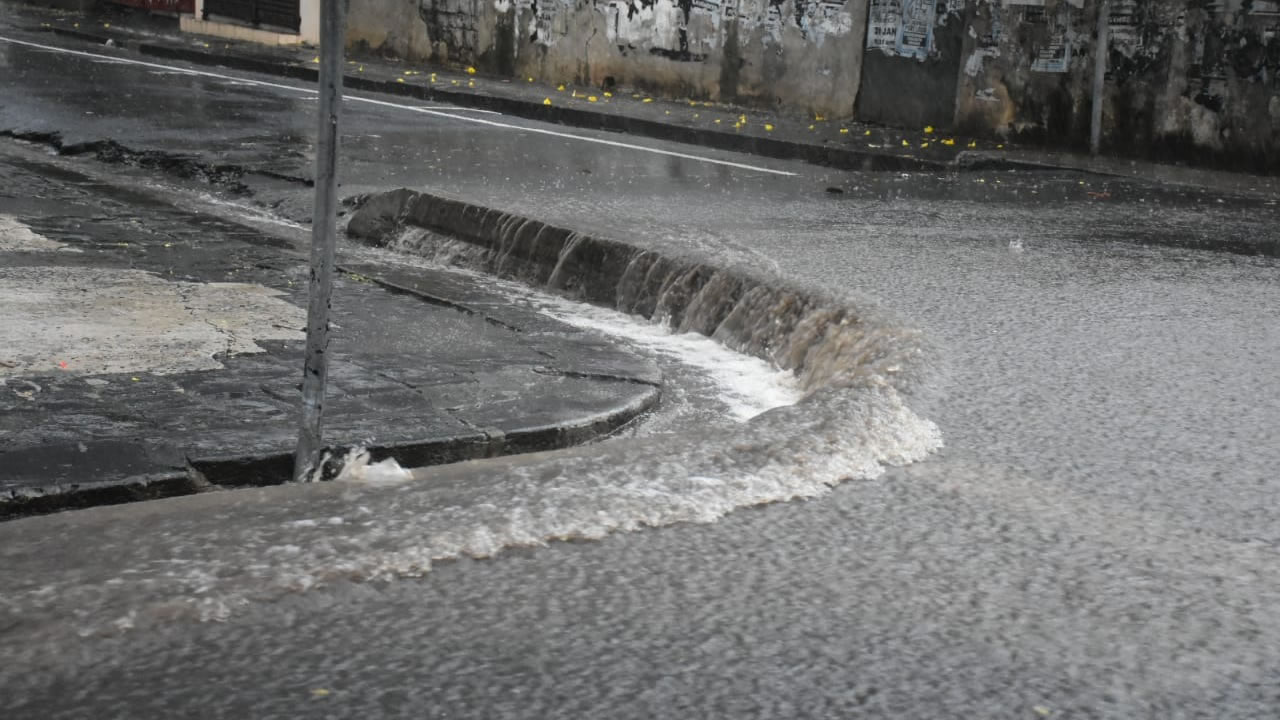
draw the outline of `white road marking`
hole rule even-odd
[[[541,128],[530,127],[411,105],[403,104],[346,94],[345,99],[349,101],[408,111],[494,127],[621,148],[758,172],[795,177],[797,173],[639,145]],[[0,41],[47,51],[73,55],[110,63],[132,65],[277,89],[317,96],[319,90],[259,80],[132,59],[117,57],[47,45],[0,36]]]

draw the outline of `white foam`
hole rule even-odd
[[[780,370],[764,360],[733,351],[703,335],[691,332],[677,333],[661,324],[644,320],[618,311],[547,295],[536,298],[543,313],[572,326],[596,331],[625,340],[685,365],[699,368],[713,384],[735,419],[746,420],[774,408],[796,403],[804,396],[794,374]]]
[[[395,458],[387,458],[376,463],[371,463],[369,452],[363,448],[357,448],[350,451],[336,479],[336,481],[374,484],[391,484],[405,482],[413,479],[413,474],[399,465]]]

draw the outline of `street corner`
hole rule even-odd
[[[296,444],[305,294],[293,278],[306,269],[297,255],[218,218],[151,204],[100,185],[84,196],[47,174],[31,175],[38,199],[5,200],[0,211],[0,300],[10,312],[0,334],[0,515],[9,518],[75,508],[161,498],[215,489],[277,484],[289,478],[289,456]],[[408,273],[373,263],[346,270],[338,282],[342,296],[333,309],[325,425],[327,443],[339,452],[354,446],[416,466],[564,447],[606,436],[645,415],[659,400],[661,373],[653,363],[532,311],[512,306],[501,294],[443,270]],[[432,294],[413,289],[425,282]]]

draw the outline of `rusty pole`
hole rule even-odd
[[[1097,24],[1092,95],[1090,149],[1093,156],[1099,155],[1101,147],[1103,106],[1105,95],[1105,77],[1108,63],[1109,41],[1110,0],[1100,0]]]
[[[309,301],[299,437],[296,451],[293,479],[298,482],[319,479],[320,454],[323,447],[321,427],[326,381],[329,320],[335,260],[336,230],[336,171],[338,163],[339,122],[342,99],[343,67],[346,0],[321,0],[321,28],[317,147],[309,283]]]

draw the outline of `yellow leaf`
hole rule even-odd
[[[775,127],[771,124],[766,123],[764,127],[765,127],[765,130],[771,132],[774,128]]]
[[[910,147],[910,142],[905,139],[904,138],[901,142],[903,147]]]
[[[404,83],[404,79],[402,78],[398,78],[395,80],[399,83]]]
[[[476,68],[468,66],[466,70],[467,74],[473,75],[477,73]]]
[[[849,129],[847,128],[840,128],[840,133],[843,134],[849,134]]]
[[[544,99],[543,104],[548,106],[552,105],[552,100],[548,97]]]
[[[967,147],[971,149],[976,148],[977,146],[977,142],[975,141],[971,141],[968,145]]]
[[[317,698],[321,697],[325,697],[331,694],[329,690],[324,688],[315,688],[311,690],[312,696]]]
[[[926,126],[924,129],[924,133],[927,134],[931,134],[935,131],[934,130],[933,126]]]
[[[812,131],[813,130],[815,129],[815,125],[811,124],[808,127],[808,129]]]
[[[592,95],[587,98],[589,102],[594,103],[598,100],[597,96]]]
[[[317,56],[313,58],[312,63],[318,64],[320,61],[320,60],[319,56]]]
[[[609,98],[613,96],[614,95],[610,92],[606,91],[603,93],[604,97]]]
[[[564,91],[567,87],[563,84],[559,84],[557,88],[557,91]]]

